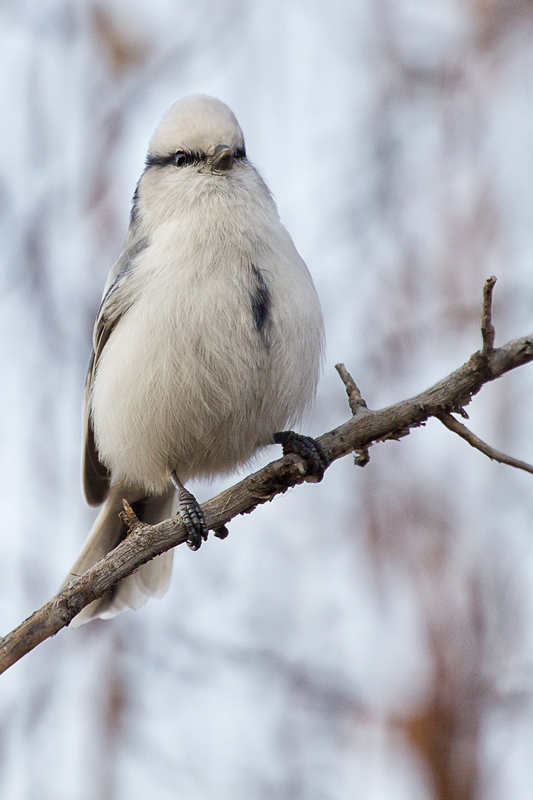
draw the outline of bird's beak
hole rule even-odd
[[[213,170],[222,171],[228,171],[233,167],[234,158],[230,148],[224,144],[220,144],[215,149],[211,161],[211,166]]]

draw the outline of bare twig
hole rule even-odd
[[[363,398],[355,382],[343,363],[335,364],[335,368],[345,385],[350,408],[354,417],[362,408],[367,408],[367,404]]]
[[[359,414],[364,410],[369,410],[366,402],[362,397],[361,393],[350,373],[342,362],[334,366],[340,376],[345,386],[350,408],[354,417]],[[359,467],[364,467],[370,462],[369,446],[365,446],[354,451],[354,464]]]
[[[490,355],[494,348],[495,332],[492,322],[492,298],[494,286],[497,280],[494,275],[485,281],[483,292],[482,317],[481,323],[482,343],[482,348],[481,353],[485,356]]]
[[[123,511],[119,515],[124,523],[128,528],[129,531],[131,531],[139,521],[136,515],[127,500],[123,498]]]
[[[478,351],[461,367],[422,393],[387,408],[358,413],[341,426],[321,436],[319,441],[330,463],[354,451],[363,451],[375,442],[407,435],[412,427],[420,426],[431,416],[441,418],[449,412],[460,411],[485,384],[522,365],[533,361],[533,334],[513,341],[497,349],[487,350],[490,345],[490,334],[488,334],[486,352]],[[184,542],[187,536],[181,519],[177,516],[152,526],[134,519],[126,507],[125,512],[131,532],[117,547],[83,575],[67,584],[58,594],[13,631],[0,641],[0,672],[4,671],[41,642],[65,627],[87,605],[111,589],[122,579],[156,556]],[[212,530],[220,529],[236,515],[252,512],[257,506],[307,479],[305,465],[300,456],[288,454],[239,482],[202,506],[208,528]]]
[[[520,469],[533,474],[533,465],[527,463],[507,455],[497,450],[479,438],[462,423],[455,418],[452,414],[445,412],[438,417],[444,425],[450,430],[456,433],[464,439],[473,447],[481,452],[492,460]]]

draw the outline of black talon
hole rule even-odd
[[[187,531],[187,545],[194,551],[198,550],[202,544],[202,540],[206,540],[208,532],[201,508],[193,495],[185,489],[178,491],[178,510],[182,518]]]
[[[208,535],[208,531],[202,510],[196,498],[181,483],[175,472],[171,474],[172,482],[177,490],[178,496],[178,510],[181,516],[187,532],[187,545],[194,551],[198,550],[202,544],[202,540],[207,540]]]
[[[306,461],[308,468],[308,474],[316,478],[317,483],[321,481],[324,475],[325,470],[329,465],[329,461],[320,442],[311,437],[299,434],[292,431],[282,431],[274,434],[274,442],[282,445],[284,455],[290,453],[294,453],[298,455]]]

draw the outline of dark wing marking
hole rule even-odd
[[[266,346],[270,344],[269,335],[271,300],[271,295],[262,271],[253,264],[251,264],[251,268],[253,276],[253,281],[251,299],[252,314],[255,326],[258,332],[261,336]]]
[[[110,485],[110,474],[108,469],[99,459],[95,441],[94,430],[90,410],[90,402],[93,381],[99,359],[108,340],[117,324],[134,302],[134,296],[123,289],[133,267],[134,258],[149,245],[147,239],[142,239],[133,245],[122,255],[117,263],[118,272],[105,292],[96,320],[93,336],[93,351],[89,364],[85,388],[84,411],[85,439],[83,453],[83,483],[86,500],[91,505],[100,505],[108,496]]]

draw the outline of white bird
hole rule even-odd
[[[258,450],[274,442],[307,458],[310,472],[320,479],[327,464],[318,442],[284,429],[299,422],[315,395],[324,345],[323,321],[319,301],[309,272],[282,223],[269,190],[246,156],[243,134],[232,111],[218,99],[197,94],[177,102],[167,111],[152,137],[144,171],[135,191],[125,246],[109,274],[95,326],[85,397],[84,491],[89,505],[105,503],[67,580],[80,575],[118,544],[126,533],[118,515],[125,497],[143,521],[154,523],[172,515],[174,496],[187,528],[189,545],[195,550],[208,535],[201,509],[183,484],[193,478],[206,478],[229,472],[250,460]],[[127,608],[138,608],[151,596],[161,596],[168,586],[172,565],[172,550],[154,559],[120,582],[115,589],[87,606],[72,622],[76,626],[95,617],[109,618]]]

